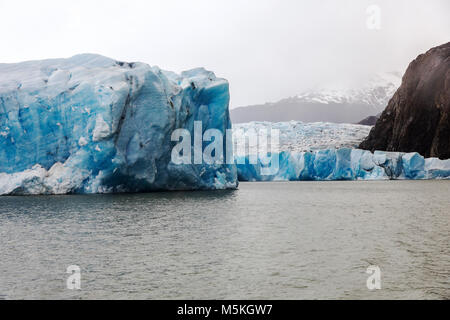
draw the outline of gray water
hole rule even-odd
[[[120,299],[382,299],[450,299],[450,254],[449,249],[450,181],[379,181],[375,182],[301,182],[279,183],[242,183],[237,191],[156,193],[148,194],[17,197],[0,197],[0,299]],[[66,284],[68,265],[78,265],[81,269],[81,290],[67,290]],[[370,291],[366,285],[366,268],[376,264],[381,270],[381,289]]]

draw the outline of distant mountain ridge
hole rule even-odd
[[[381,114],[377,114],[379,115],[371,116],[370,116],[364,119],[357,123],[357,124],[362,125],[370,126],[374,126],[379,118]]]
[[[294,121],[313,122],[357,123],[363,119],[382,112],[401,83],[401,74],[396,72],[392,72],[374,75],[363,85],[356,89],[339,90],[327,89],[321,89],[304,92],[296,96],[284,99],[277,102],[236,108],[231,110],[231,118],[233,123],[241,123],[253,121],[265,121],[278,122],[296,120]]]

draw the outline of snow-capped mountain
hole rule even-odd
[[[295,96],[284,99],[274,103],[267,103],[263,105],[256,105],[238,108],[231,110],[231,115],[233,123],[240,123],[254,121],[270,121],[275,122],[295,120],[306,122],[315,122],[358,123],[361,119],[380,113],[387,105],[390,99],[400,85],[401,81],[401,74],[396,72],[377,74],[369,78],[356,88],[342,89],[319,88],[303,92]]]
[[[381,107],[385,107],[388,101],[393,95],[399,86],[401,79],[401,75],[396,73],[387,73],[385,74],[378,74],[369,79],[368,83],[366,83],[361,88],[355,89],[340,90],[334,89],[322,89],[313,91],[305,92],[295,97],[298,100],[306,102],[314,102],[326,104],[333,103],[341,104],[348,103],[363,103],[372,106],[376,109]]]

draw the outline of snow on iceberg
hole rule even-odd
[[[184,72],[180,75],[141,63],[127,63],[92,54],[83,54],[67,59],[57,59],[9,64],[0,64],[0,194],[45,194],[123,192],[137,192],[157,190],[184,190],[237,188],[237,173],[235,165],[225,164],[175,165],[171,160],[171,150],[175,143],[171,141],[171,134],[175,129],[182,128],[193,131],[194,121],[202,121],[203,130],[214,128],[223,131],[231,127],[228,108],[229,100],[228,82],[203,69],[196,69]]]
[[[249,156],[237,156],[238,177],[240,181],[289,181],[312,180],[320,181],[339,180],[377,180],[400,179],[412,179],[416,180],[427,179],[450,179],[450,160],[440,160],[436,158],[425,159],[417,153],[405,153],[376,151],[375,153],[363,150],[346,148],[336,149],[319,150],[311,152],[295,152],[283,151],[278,154],[278,170],[276,174],[266,175],[261,173],[266,164],[258,159],[253,165]]]

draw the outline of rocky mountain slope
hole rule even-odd
[[[379,150],[409,152],[417,152],[426,157],[438,157],[442,159],[450,159],[450,42],[431,49],[427,52],[418,56],[415,60],[411,62],[402,80],[402,84],[391,100],[367,138],[361,143],[360,148],[370,150]]]

